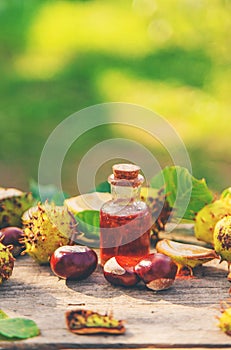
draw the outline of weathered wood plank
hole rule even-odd
[[[140,284],[135,288],[127,289],[112,286],[106,282],[99,266],[95,273],[86,280],[79,282],[67,282],[52,275],[49,266],[39,266],[29,257],[25,256],[19,259],[16,263],[13,275],[10,280],[0,286],[0,308],[11,316],[23,316],[31,318],[36,321],[41,330],[41,335],[25,341],[9,342],[0,342],[0,349],[6,348],[17,349],[36,349],[111,348],[148,348],[159,347],[164,348],[211,347],[222,348],[231,346],[231,338],[221,332],[216,325],[217,321],[215,316],[219,314],[219,300],[227,300],[230,285],[226,278],[226,263],[219,264],[216,260],[195,271],[195,278],[187,280],[177,279],[171,289],[156,293],[146,289],[144,285]],[[126,320],[127,331],[125,335],[117,336],[81,336],[70,333],[66,328],[64,314],[66,310],[73,309],[78,307],[91,309],[98,312],[113,311],[115,317]]]

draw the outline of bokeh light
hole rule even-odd
[[[188,148],[195,176],[206,178],[211,189],[218,191],[230,185],[231,157],[230,137],[231,129],[230,121],[231,107],[230,92],[231,70],[231,23],[230,18],[231,4],[228,0],[111,0],[29,0],[0,0],[0,115],[1,129],[0,148],[1,186],[14,186],[27,189],[30,177],[36,179],[40,155],[46,140],[57,124],[73,113],[85,107],[99,103],[115,101],[137,104],[151,109],[166,118],[178,132]],[[115,126],[93,130],[80,138],[73,147],[65,162],[63,178],[64,185],[70,193],[73,187],[70,180],[72,172],[86,151],[95,144],[105,139],[106,135],[112,137],[129,137],[134,140],[141,140],[138,130]],[[153,153],[162,152],[157,144],[151,142],[148,137],[142,137],[142,141]],[[163,153],[163,164],[169,162]]]

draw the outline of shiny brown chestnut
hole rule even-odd
[[[51,257],[50,262],[50,267],[54,274],[61,278],[73,280],[81,280],[88,277],[96,269],[98,261],[98,258],[95,252],[91,249],[85,246],[74,245],[72,246],[62,246],[55,250]]]
[[[172,260],[172,259],[165,255],[160,253],[154,253],[148,255],[144,258],[135,266],[134,270],[138,275],[144,282],[148,288],[157,291],[167,289],[173,284],[177,271],[177,266]]]
[[[12,245],[13,247],[11,251],[11,252],[15,258],[16,257],[23,251],[24,247],[24,245],[20,242],[23,238],[23,230],[18,227],[10,226],[11,227],[6,227],[1,229],[0,232],[0,239],[1,243],[5,245],[5,246]]]
[[[133,261],[127,257],[117,256],[118,257],[113,257],[108,260],[105,264],[103,269],[104,275],[107,281],[114,285],[118,285],[126,287],[131,287],[137,284],[140,280],[139,276],[135,273],[134,268],[135,265],[137,261]]]

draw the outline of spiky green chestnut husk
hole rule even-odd
[[[231,263],[231,216],[227,216],[225,217],[219,221],[217,223],[214,230],[214,248],[216,252],[221,258],[221,260],[223,260],[227,261],[229,266]]]
[[[14,260],[13,256],[10,251],[10,249],[1,243],[0,244],[0,284],[5,280],[7,280],[11,275],[13,270],[14,264]]]
[[[231,187],[228,187],[230,188],[226,188],[225,191],[224,189],[220,197],[220,199],[226,199],[231,200]]]
[[[32,195],[13,188],[0,188],[0,229],[9,226],[14,226],[21,227],[22,225],[21,216],[26,210],[32,206],[33,200]]]
[[[48,263],[51,256],[56,249],[61,246],[67,245],[75,232],[76,228],[76,221],[65,207],[59,207],[52,205],[39,205],[31,209],[23,215],[24,235],[22,241],[25,245],[25,251],[35,260],[40,264],[44,264]]]
[[[218,318],[219,321],[218,326],[222,331],[228,335],[231,335],[231,308],[229,304],[224,303],[224,308],[221,303],[221,309],[222,315],[219,317]]]
[[[231,202],[228,198],[227,200],[223,199],[219,199],[207,205],[200,210],[196,216],[194,229],[196,238],[200,240],[204,241],[213,245],[213,234],[216,223],[225,216],[227,215],[231,215]]]

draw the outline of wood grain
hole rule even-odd
[[[63,349],[86,348],[90,349],[139,348],[206,348],[210,347],[223,348],[231,346],[231,338],[221,332],[217,326],[216,316],[219,315],[219,301],[229,299],[228,292],[230,285],[226,278],[227,272],[225,262],[219,265],[219,261],[215,260],[195,270],[195,277],[191,279],[177,279],[171,289],[157,293],[149,290],[142,284],[130,289],[111,286],[104,278],[100,267],[86,280],[79,282],[67,282],[59,279],[53,275],[48,266],[38,266],[30,257],[26,256],[18,259],[12,276],[9,280],[0,286],[0,307],[11,317],[19,316],[31,318],[36,322],[41,330],[40,336],[23,341],[10,342],[4,341],[0,342],[0,349]],[[126,320],[126,335],[112,336],[83,336],[70,333],[66,328],[64,316],[65,311],[77,308],[84,308],[103,313],[112,310],[115,317]]]

